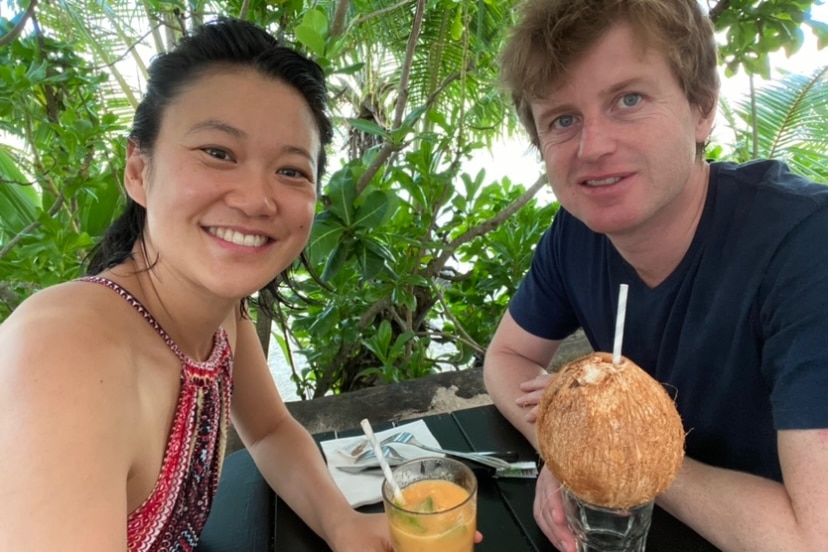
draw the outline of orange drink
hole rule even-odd
[[[387,481],[383,484],[382,493],[393,545],[395,552],[469,552],[473,551],[476,517],[477,482],[471,470],[462,463],[452,459],[437,457],[426,457],[409,461],[394,469],[394,478],[402,490],[402,501],[394,499],[393,492]]]

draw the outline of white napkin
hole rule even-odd
[[[355,463],[338,449],[350,447],[364,438],[364,434],[351,437],[324,441],[320,443],[327,460],[329,470],[334,480],[353,508],[382,501],[381,490],[384,479],[381,470],[372,470],[367,472],[355,474],[347,473],[337,469],[337,466],[351,466]],[[418,441],[426,446],[441,447],[422,419],[374,433],[380,442],[386,437],[402,431],[407,431],[413,434]],[[412,446],[402,446],[397,450],[408,459],[426,456],[441,456],[443,455],[416,448]]]

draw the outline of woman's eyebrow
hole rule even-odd
[[[313,163],[317,162],[313,155],[305,149],[297,146],[286,145],[281,150],[287,153],[297,154],[306,158]]]
[[[188,130],[187,134],[197,133],[203,131],[215,130],[226,133],[237,138],[246,138],[247,134],[243,130],[224,122],[212,119],[208,119],[208,120],[196,123]]]
[[[187,134],[192,134],[204,131],[217,131],[222,132],[237,138],[244,139],[248,137],[247,133],[237,127],[221,121],[213,119],[209,119],[195,124],[187,131]],[[282,152],[301,155],[316,164],[316,159],[312,153],[301,147],[290,145],[286,145],[281,148]]]

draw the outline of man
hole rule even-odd
[[[828,189],[791,174],[782,162],[764,161],[743,165],[705,162],[702,151],[713,126],[719,87],[712,25],[695,0],[528,0],[502,57],[503,76],[530,137],[544,158],[550,183],[562,207],[538,245],[532,267],[506,312],[488,349],[484,367],[486,387],[501,412],[537,447],[534,409],[550,376],[544,371],[562,339],[581,326],[595,350],[612,351],[619,284],[630,284],[623,353],[665,384],[675,398],[686,429],[686,458],[676,481],[656,502],[724,551],[828,551],[828,310]],[[576,550],[562,512],[559,484],[546,468],[538,478],[534,515],[541,528],[558,550]]]

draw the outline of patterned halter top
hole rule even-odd
[[[133,306],[156,331],[181,361],[180,383],[181,387],[160,473],[153,490],[147,499],[126,518],[128,552],[188,552],[193,550],[209,513],[220,475],[229,425],[230,402],[232,391],[232,365],[233,359],[226,332],[221,328],[215,333],[213,350],[208,360],[201,363],[186,356],[143,305],[126,290],[108,279],[97,277],[87,277],[80,280],[101,284],[112,290]]]

